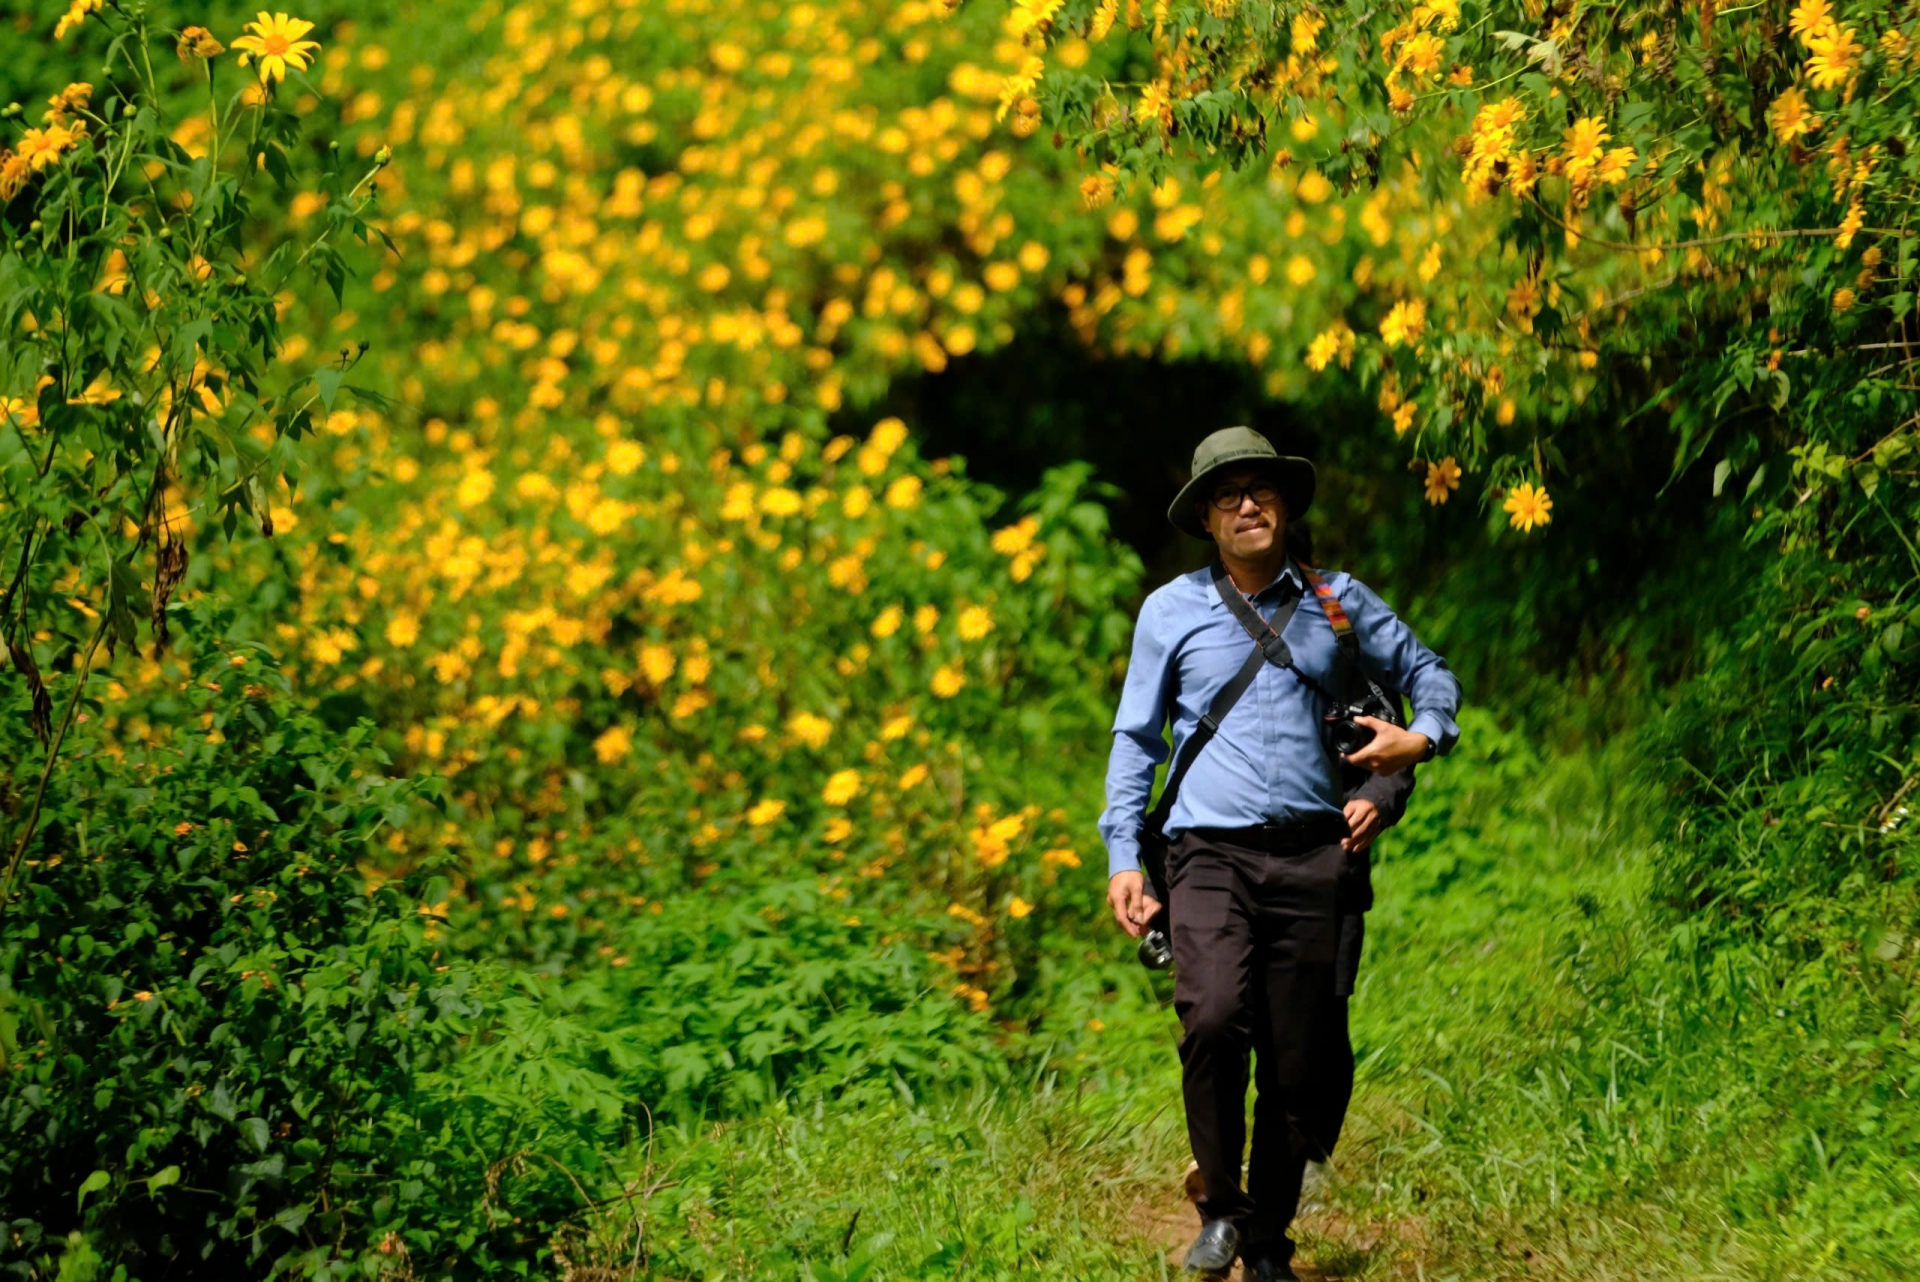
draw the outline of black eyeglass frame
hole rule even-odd
[[[1216,511],[1229,512],[1237,510],[1244,498],[1252,498],[1257,505],[1264,507],[1278,500],[1281,495],[1281,489],[1277,482],[1267,478],[1260,478],[1244,486],[1233,486],[1223,483],[1212,490],[1206,497],[1205,502]],[[1266,497],[1262,497],[1255,491],[1266,491]],[[1224,505],[1219,501],[1224,497],[1230,500]]]

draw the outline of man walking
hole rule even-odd
[[[1140,869],[1142,831],[1156,764],[1168,758],[1162,727],[1172,719],[1174,761],[1186,767],[1163,825],[1187,1129],[1205,1194],[1197,1202],[1203,1228],[1184,1259],[1190,1270],[1224,1277],[1238,1255],[1256,1280],[1292,1279],[1288,1226],[1297,1210],[1305,1164],[1330,1155],[1351,1094],[1353,1063],[1341,962],[1341,922],[1366,906],[1362,853],[1381,827],[1380,806],[1342,789],[1342,763],[1388,777],[1452,748],[1461,693],[1456,677],[1370,589],[1343,573],[1322,574],[1288,557],[1284,531],[1312,502],[1316,473],[1307,459],[1279,455],[1263,435],[1239,426],[1210,434],[1195,451],[1191,478],[1167,511],[1177,529],[1217,544],[1215,563],[1156,589],[1142,605],[1116,721],[1100,830],[1109,852],[1109,899],[1119,925],[1136,939],[1160,910]],[[1415,710],[1407,728],[1374,716],[1350,716],[1342,730],[1366,743],[1346,753],[1333,746],[1324,715],[1371,680],[1407,693]],[[1246,1190],[1240,1183],[1249,1052],[1254,1056],[1258,1091]],[[1196,755],[1181,751],[1198,734]]]

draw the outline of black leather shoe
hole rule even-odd
[[[1288,1261],[1269,1256],[1263,1256],[1246,1263],[1245,1275],[1249,1282],[1299,1282],[1298,1276],[1292,1269]]]
[[[1227,1220],[1214,1220],[1206,1223],[1186,1254],[1183,1263],[1184,1269],[1212,1277],[1225,1278],[1233,1266],[1238,1252],[1239,1234],[1233,1223]]]

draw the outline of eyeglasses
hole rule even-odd
[[[1222,485],[1213,490],[1210,497],[1211,506],[1216,510],[1227,512],[1237,510],[1241,505],[1243,497],[1250,498],[1258,505],[1263,507],[1272,503],[1279,497],[1278,489],[1271,481],[1258,480],[1246,486]]]

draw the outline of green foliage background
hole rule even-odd
[[[1073,148],[993,120],[1000,79],[1027,55],[993,7],[471,5],[310,12],[323,53],[277,94],[287,167],[233,213],[231,306],[260,314],[258,393],[206,405],[204,469],[175,469],[164,511],[192,558],[166,593],[134,481],[155,474],[136,346],[250,370],[209,323],[197,354],[162,307],[91,364],[51,363],[14,323],[0,396],[42,396],[17,442],[74,463],[56,490],[6,475],[4,562],[35,520],[48,539],[3,623],[74,718],[0,928],[0,1265],[21,1278],[197,1275],[781,1277],[1155,1277],[1183,1156],[1168,983],[1139,971],[1104,915],[1096,816],[1109,717],[1139,596],[1199,554],[1162,532],[1158,509],[1204,429],[1250,421],[1322,464],[1316,553],[1377,586],[1464,674],[1470,703],[1459,753],[1424,770],[1410,816],[1383,840],[1356,1024],[1362,1087],[1305,1253],[1341,1276],[1558,1276],[1899,1277],[1913,1250],[1915,899],[1910,867],[1920,502],[1899,450],[1858,463],[1865,446],[1911,437],[1905,393],[1836,360],[1783,408],[1760,394],[1722,434],[1738,316],[1633,315],[1616,338],[1646,355],[1541,377],[1516,422],[1551,444],[1553,523],[1522,540],[1495,505],[1426,504],[1373,383],[1305,369],[1307,343],[1340,317],[1379,321],[1354,272],[1415,273],[1425,248],[1480,217],[1437,185],[1317,191],[1290,174],[1175,157],[1169,183],[1086,210]],[[61,44],[46,5],[9,34],[0,95],[32,105],[97,69],[133,9],[94,14]],[[40,214],[50,183],[7,204],[6,287],[89,295],[117,236],[74,242]],[[191,165],[205,72],[172,59],[171,25],[205,24],[230,44],[246,14],[149,8],[160,87],[142,124]],[[246,279],[346,215],[338,196],[389,146],[367,215],[387,236],[271,301]],[[23,833],[43,758],[25,663],[5,674],[0,833]],[[164,655],[144,622],[82,682],[91,637],[156,605],[176,636]],[[127,542],[105,568],[62,522],[73,511]],[[299,483],[233,487],[240,460],[265,451]],[[1460,297],[1500,311],[1509,282],[1462,273]],[[108,367],[118,401],[70,408],[69,395]],[[222,528],[231,510],[272,519],[270,539]],[[1145,35],[1114,56],[1152,68]]]

